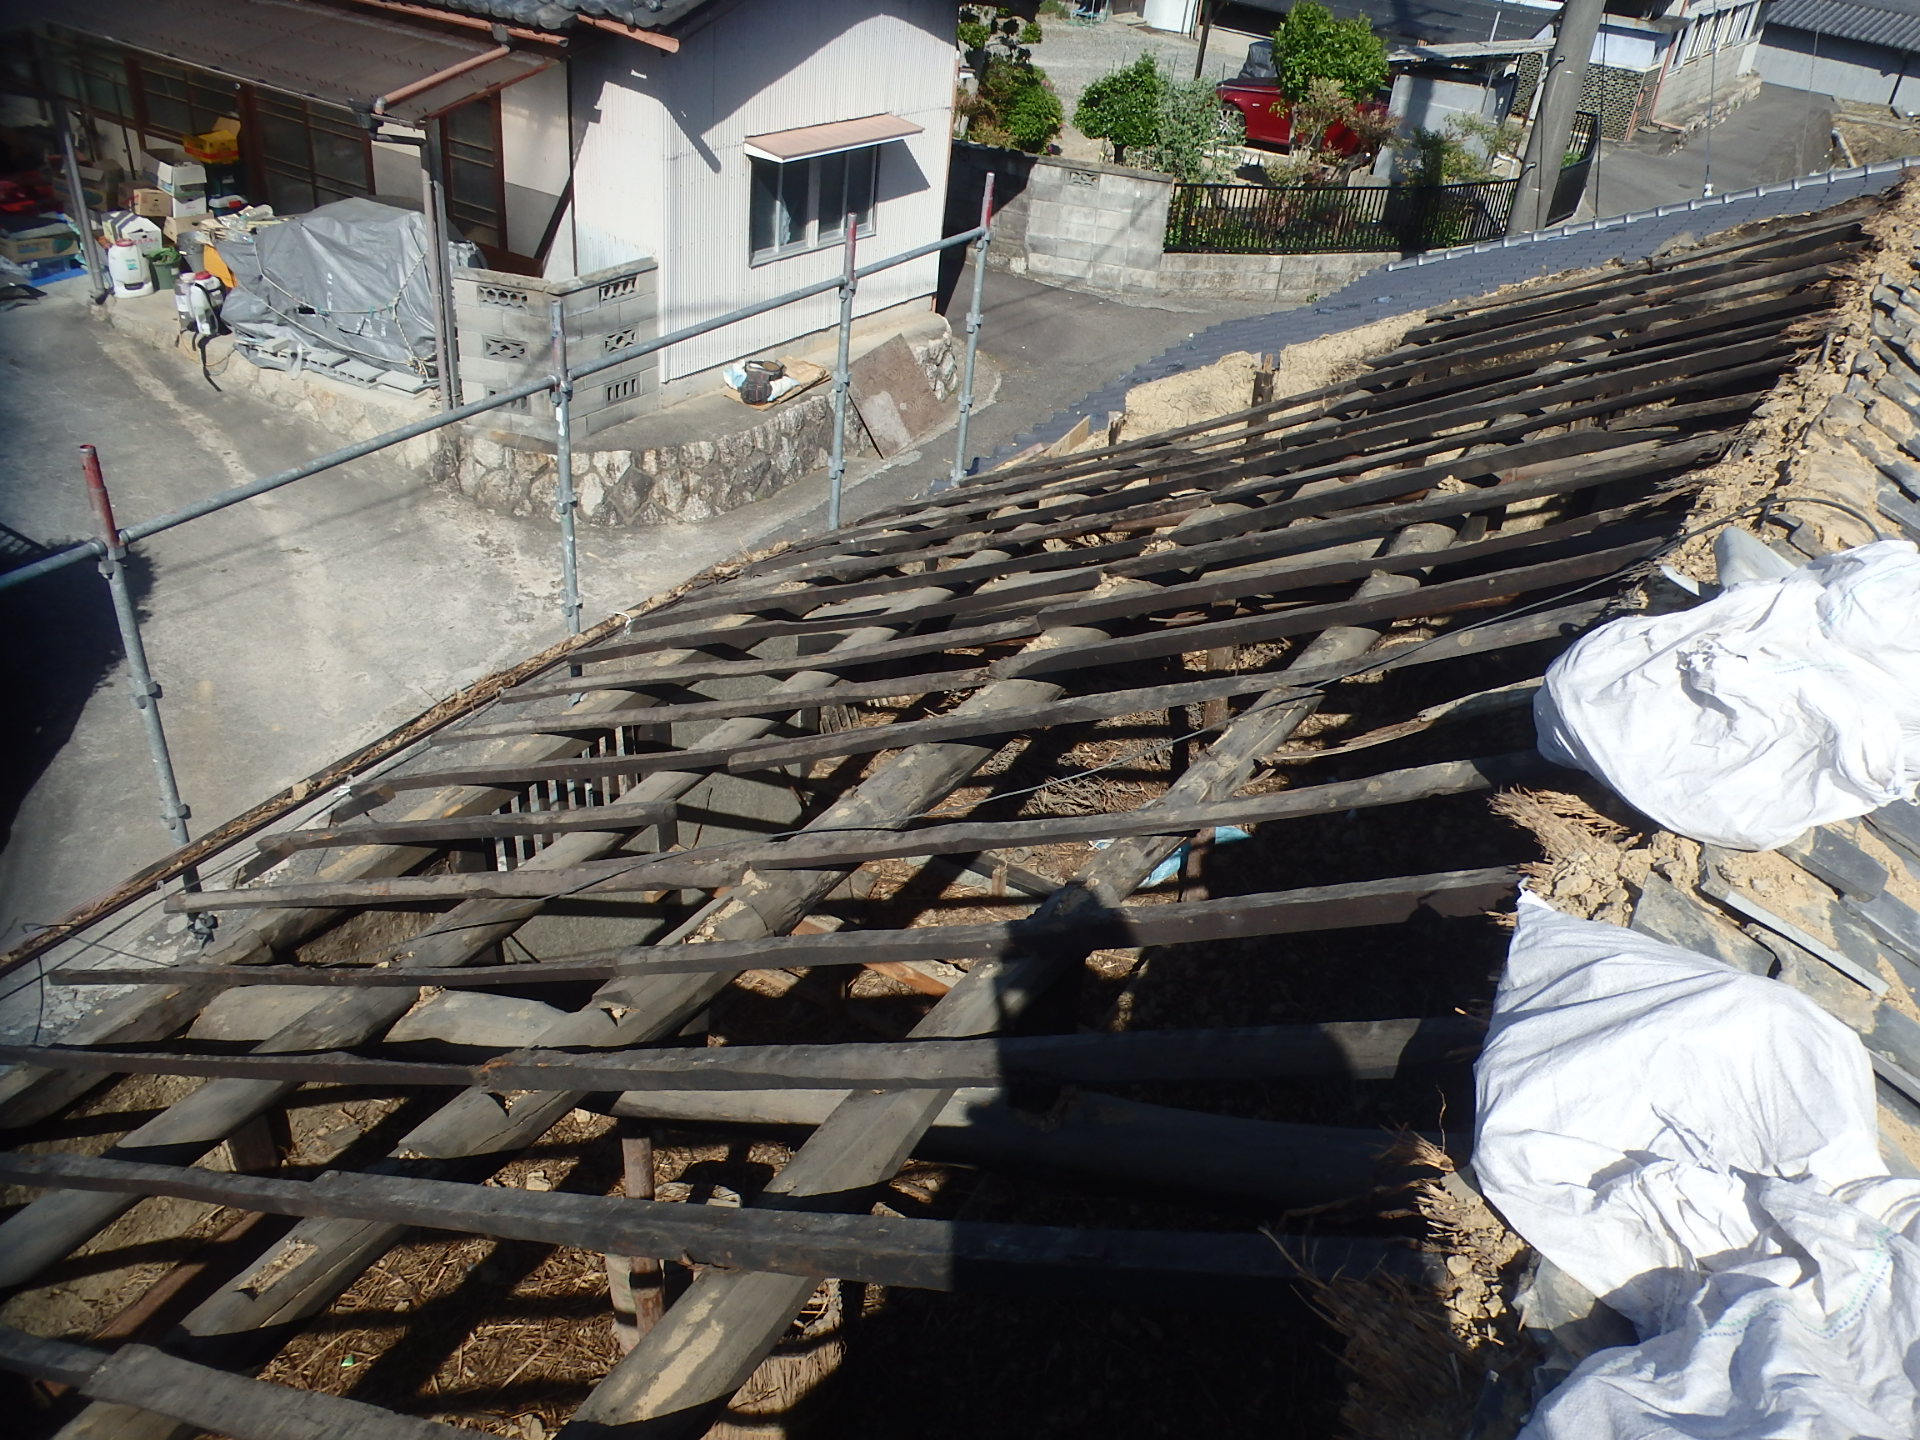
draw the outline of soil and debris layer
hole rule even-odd
[[[1906,190],[1217,367],[942,496],[717,571],[436,735],[306,829],[264,838],[236,884],[168,902],[222,917],[205,951],[162,929],[68,963],[50,982],[117,984],[63,1042],[5,1054],[0,1364],[23,1374],[14,1411],[23,1435],[276,1436],[290,1423],[396,1437],[396,1417],[533,1440],[634,1426],[677,1435],[1487,1435],[1514,1433],[1543,1367],[1533,1258],[1472,1189],[1473,1072],[1521,879],[1573,912],[1636,925],[1804,986],[1866,1033],[1893,1073],[1920,1074],[1908,951],[1875,948],[1886,929],[1920,941],[1920,898],[1903,862],[1920,822],[1844,826],[1807,857],[1726,857],[1663,834],[1534,752],[1529,706],[1544,669],[1580,633],[1626,607],[1671,602],[1656,564],[1696,568],[1718,522],[1808,555],[1902,523],[1920,384],[1911,366],[1913,196]]]

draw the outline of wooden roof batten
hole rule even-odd
[[[599,1382],[563,1434],[697,1435],[774,1347],[825,1275],[885,1285],[1104,1295],[1142,1276],[1201,1305],[1291,1288],[1302,1275],[1383,1266],[1421,1275],[1419,1249],[1394,1236],[1100,1231],[877,1217],[863,1213],[965,1091],[1279,1074],[1374,1080],[1471,1058],[1477,1027],[1459,1015],[1081,1035],[1007,1035],[1095,951],[1431,922],[1474,923],[1515,881],[1511,867],[1374,874],[1354,882],[1162,904],[1137,893],[1164,859],[1209,830],[1421,807],[1531,779],[1537,759],[1484,744],[1472,720],[1524,706],[1530,679],[1672,540],[1692,477],[1735,446],[1755,404],[1818,337],[1819,318],[1871,245],[1857,212],[1763,227],[1622,275],[1580,276],[1430,315],[1354,377],[1146,439],[1046,457],[757,560],[657,607],[631,624],[441,735],[325,824],[266,838],[253,882],[176,898],[169,908],[227,913],[222,939],[193,965],[55,973],[55,982],[138,984],[79,1037],[0,1053],[19,1067],[0,1087],[0,1121],[39,1121],[114,1074],[202,1075],[206,1083],[122,1136],[103,1157],[0,1157],[0,1178],[42,1191],[0,1224],[0,1284],[29,1287],[145,1195],[174,1195],[297,1218],[236,1283],[215,1289],[156,1339],[112,1354],[0,1330],[0,1366],[54,1378],[93,1398],[62,1436],[172,1437],[203,1422],[183,1392],[236,1396],[217,1427],[241,1440],[275,1433],[292,1390],[244,1377],[414,1225],[703,1261],[691,1287]],[[593,1094],[619,1094],[622,1113],[799,1113],[760,1095],[813,1091],[807,1139],[743,1211],[474,1185]],[[946,964],[916,1025],[884,1042],[674,1049],[670,1043],[745,971]],[[313,1181],[211,1173],[196,1162],[304,1085],[330,1079],[437,1097],[377,1165]],[[1016,919],[957,925],[811,922],[860,867],[977,860],[1102,839]],[[1095,815],[1020,814],[994,759],[1049,736],[1065,751],[1092,726],[1163,712],[1156,752],[1185,757],[1144,804]],[[594,985],[593,997],[485,1061],[431,1061],[384,1052],[381,1038],[428,986],[531,983]],[[1419,735],[1444,760],[1370,764],[1283,788],[1247,787],[1285,756],[1341,753],[1301,736],[1331,687],[1418,674],[1446,698],[1366,740],[1385,747]],[[1265,1192],[1283,1207],[1363,1193],[1393,1138],[1332,1126],[1274,1127],[1299,1163]],[[669,838],[721,774],[794,780],[804,818],[783,834],[673,849]],[[174,1038],[208,1001],[234,985],[322,981],[322,998],[268,1039],[217,1054]],[[555,906],[644,897],[624,946],[503,966],[494,949]],[[320,969],[278,962],[342,916],[396,904],[429,911],[419,934]],[[346,1434],[422,1435],[445,1428],[328,1396]],[[806,722],[824,706],[886,700],[921,708],[887,724],[821,731]],[[1476,690],[1453,660],[1504,667],[1492,690]],[[488,871],[433,864],[477,846],[497,857]],[[1041,757],[1040,789],[1078,772]]]

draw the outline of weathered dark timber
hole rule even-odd
[[[1023,677],[1121,663],[1208,648],[1268,641],[1336,625],[1363,624],[1415,615],[1441,615],[1559,584],[1568,584],[1628,569],[1664,544],[1665,526],[1646,521],[1622,524],[1609,538],[1637,534],[1646,536],[1630,544],[1426,587],[1418,600],[1407,595],[1378,595],[1362,599],[1166,628],[1124,637],[1031,651],[992,664],[988,672],[999,678]],[[545,780],[587,781],[670,770],[727,767],[738,746],[711,746],[692,750],[656,749],[635,754],[582,756],[576,759],[541,761],[509,769],[480,766],[385,776],[355,788],[357,793],[378,794],[455,785],[513,787]],[[1382,574],[1401,567],[1360,563],[1339,569]],[[846,652],[851,664],[878,647],[863,647]],[[939,643],[938,636],[906,643],[928,649]],[[783,669],[796,662],[770,662],[767,669]],[[1038,618],[1017,627],[1031,631],[1039,626]],[[1135,612],[1149,608],[1135,601]]]
[[[214,1080],[123,1137],[117,1149],[133,1158],[188,1163],[221,1142],[229,1132],[282,1099],[286,1090],[269,1082]],[[20,1284],[111,1219],[128,1203],[122,1196],[100,1194],[42,1197],[0,1223],[0,1287]],[[297,1018],[256,1048],[267,1053],[355,1044],[390,1025],[410,1003],[406,992],[343,992]],[[402,963],[424,966],[468,964],[530,917],[539,907],[507,900],[458,906],[410,944]],[[507,1136],[527,1144],[558,1117],[535,1103],[525,1103],[503,1118],[491,1097],[479,1097],[480,1113],[452,1104],[454,1134],[471,1134],[479,1147]],[[621,836],[599,831],[563,835],[525,865],[522,873],[589,860],[616,846]],[[725,982],[708,977],[656,982],[674,995],[647,1019],[676,1028],[711,998],[708,991]],[[698,783],[698,775],[670,771],[650,778],[602,813],[616,820],[620,807],[673,799]],[[608,1019],[591,1008],[581,1031],[563,1028],[540,1039],[559,1044],[594,1043]],[[741,741],[764,734],[769,722],[741,718],[722,726],[715,738]],[[325,1273],[329,1252],[317,1250],[300,1280]],[[832,678],[817,671],[787,682],[799,688],[815,688]],[[856,645],[885,632],[877,629],[848,637]],[[377,847],[373,854],[394,855],[393,847]],[[615,1023],[610,1028],[623,1040],[627,1034]],[[908,595],[909,605],[927,597]]]
[[[591,809],[546,811],[399,822],[362,821],[346,825],[285,832],[262,838],[257,844],[264,855],[285,855],[298,850],[368,844],[423,844],[513,838],[612,829],[624,834],[641,826],[671,822],[677,809],[670,801],[626,807],[613,823]]]
[[[1433,420],[1425,417],[1381,422],[1367,438],[1382,446],[1399,441],[1402,448],[1357,456],[1353,437],[1341,435],[1287,449],[1285,459],[1292,465],[1334,465],[1347,472],[1456,447],[1469,440],[1485,443],[1640,407],[1708,385],[1724,386],[1752,376],[1776,374],[1794,342],[1774,333],[1763,338],[1713,349],[1683,346],[1681,354],[1630,367],[1563,381],[1517,396],[1503,396],[1447,415],[1450,428],[1489,422],[1479,435],[1433,436]],[[1247,476],[1214,488],[1212,499],[1227,502],[1277,490],[1273,456],[1267,455],[1224,467],[1205,465],[1096,500],[1089,499],[876,538],[867,545],[878,556],[925,550],[927,543],[965,536],[998,537],[1003,531],[1026,543],[1049,535],[1108,530],[1121,523],[1182,515],[1198,503],[1192,488],[1199,473],[1212,468],[1215,477]],[[581,653],[581,660],[611,658],[621,652],[617,643]],[[1291,471],[1283,482],[1290,489],[1301,483],[1303,472]]]
[[[1025,1080],[1080,1084],[1294,1078],[1388,1079],[1411,1069],[1469,1057],[1477,1050],[1483,1025],[1458,1017],[1208,1030],[825,1045],[745,1046],[590,1055],[538,1049],[517,1050],[476,1065],[379,1059],[341,1052],[294,1056],[205,1055],[168,1051],[86,1051],[57,1046],[0,1046],[0,1060],[141,1074],[225,1076],[376,1087],[473,1087],[499,1094],[559,1088],[598,1091],[885,1087],[901,1089],[996,1085]]]
[[[978,688],[990,678],[982,668],[962,668],[888,678],[882,681],[847,683],[814,690],[787,688],[726,700],[656,703],[635,710],[632,724],[651,726],[710,719],[751,716],[775,719],[819,706]],[[491,727],[498,734],[529,733],[525,728],[548,725],[549,716],[510,722],[514,728]],[[448,732],[443,744],[491,737],[478,727],[473,731]],[[552,695],[523,695],[511,691],[500,698],[505,703],[546,698]],[[594,676],[594,683],[609,689],[621,689],[620,679]],[[651,686],[636,677],[631,683],[637,689],[667,687]],[[535,728],[531,733],[548,733]],[[922,584],[905,588],[925,588]]]
[[[1604,369],[1632,364],[1705,328],[1714,331],[1729,346],[1768,319],[1812,309],[1826,302],[1824,294],[1793,293],[1746,307],[1726,303],[1754,293],[1798,292],[1802,286],[1831,281],[1828,262],[1845,252],[1838,249],[1820,256],[1792,256],[1736,282],[1695,280],[1670,292],[1679,295],[1711,290],[1710,297],[1678,299],[1624,316],[1616,306],[1591,306],[1573,321],[1543,333],[1528,333],[1529,348],[1597,336],[1585,351],[1562,351],[1577,367],[1543,379],[1536,362],[1453,372],[1417,385],[1362,390],[1328,386],[1319,394],[1346,392],[1347,404],[1327,406],[1327,418],[1301,426],[1274,418],[1298,408],[1304,397],[1239,412],[1177,434],[1193,434],[1208,427],[1216,432],[1238,421],[1245,424],[1234,449],[1192,458],[1168,476],[1175,480],[1203,465],[1259,449],[1272,431],[1283,429],[1289,453],[1304,442],[1338,441],[1357,454],[1378,438],[1365,417],[1374,410],[1392,408],[1396,425],[1424,413],[1418,402],[1444,404],[1456,411],[1502,395],[1519,395]],[[942,527],[973,518],[1006,501],[1017,482],[1002,482],[991,496],[962,491],[962,499],[941,507],[926,506],[911,516],[876,519],[847,534],[847,547],[907,533],[935,539]],[[1449,368],[1512,352],[1514,334],[1476,334],[1477,345],[1445,356]],[[1416,350],[1395,368],[1374,371],[1365,382],[1379,387],[1435,369],[1436,356]],[[1029,503],[1044,493],[1031,482],[1017,490]],[[1665,320],[1694,319],[1695,325],[1657,329]],[[803,553],[831,542],[828,536],[788,553]],[[931,522],[914,530],[905,529],[915,518]],[[1711,319],[1700,321],[1701,307],[1711,305]]]
[[[589,1249],[603,1253],[668,1255],[712,1267],[935,1290],[1128,1298],[1148,1286],[1159,1299],[1206,1305],[1271,1303],[1275,1292],[1310,1276],[1359,1275],[1378,1269],[1408,1277],[1424,1273],[1418,1253],[1397,1242],[1163,1231],[1088,1230],[807,1212],[799,1209],[733,1209],[338,1172],[309,1183],[77,1157],[2,1155],[0,1177],[10,1183],[184,1198],[267,1213],[367,1220]]]
[[[1669,428],[1641,429],[1639,439],[1602,432],[1579,441],[1579,453],[1553,475],[1468,493],[1432,495],[1422,500],[1360,512],[1337,513],[1278,531],[1260,531],[1232,540],[1183,544],[1179,549],[1142,557],[1148,537],[1059,552],[1040,550],[1005,561],[990,574],[980,573],[983,568],[964,564],[937,571],[942,583],[958,583],[971,574],[985,580],[1014,571],[1053,570],[1077,562],[1087,575],[1113,574],[1145,576],[1195,571],[1207,564],[1305,553],[1342,539],[1388,536],[1408,524],[1476,512],[1550,494],[1571,493],[1595,485],[1656,474],[1695,463],[1724,448],[1733,432],[1727,431],[1662,442]],[[925,583],[923,575],[889,575],[878,579],[820,584],[805,592],[785,592],[785,611],[801,616],[821,606]],[[506,702],[572,692],[572,680],[536,682],[544,691],[524,686],[502,697]],[[1510,454],[1514,462],[1561,455],[1570,443],[1556,438],[1555,443]],[[1713,403],[1714,410],[1745,411],[1761,397],[1756,394]],[[1473,456],[1491,472],[1504,468],[1501,453]],[[1438,480],[1462,468],[1455,462],[1433,472]],[[1598,444],[1607,458],[1580,460]]]
[[[200,1429],[220,1433],[238,1440],[454,1440],[464,1433],[455,1427],[393,1413],[367,1403],[238,1376],[180,1359],[145,1345],[127,1345],[109,1354],[68,1342],[42,1339],[13,1329],[0,1329],[0,1368],[35,1377],[56,1380],[98,1400],[132,1404]]]
[[[1611,446],[1603,460],[1584,459],[1584,449],[1555,475],[1466,493],[1433,495],[1421,500],[1359,512],[1338,513],[1277,530],[1206,543],[1185,543],[1177,550],[1142,556],[1149,537],[1057,552],[1040,550],[1004,561],[995,573],[1018,569],[1054,568],[1076,562],[1112,574],[1145,576],[1198,570],[1202,565],[1307,552],[1339,540],[1389,535],[1409,524],[1487,510],[1550,494],[1570,493],[1597,484],[1654,475],[1700,461],[1724,449],[1733,436],[1730,430],[1672,440],[1665,427],[1641,429],[1639,440],[1625,435],[1581,444]],[[811,606],[925,583],[925,577],[917,574],[815,586],[810,592],[789,592],[793,610],[803,614]],[[1545,453],[1545,446],[1523,451],[1474,455],[1487,472]],[[1758,393],[1712,404],[1730,406],[1726,413],[1743,413],[1761,398]],[[976,566],[961,565],[935,572],[943,583],[955,582]],[[538,682],[549,685],[548,693],[573,693],[556,682]],[[1455,463],[1434,475],[1439,480],[1463,468]],[[501,697],[511,703],[528,688],[522,687]],[[1551,452],[1558,459],[1566,443],[1560,440]]]
[[[819,704],[848,704],[863,700],[915,698],[940,691],[977,688],[989,678],[983,669],[846,685],[835,691],[819,691]],[[1180,685],[1144,688],[1136,692],[1111,692],[1062,700],[1058,704],[1084,710],[1088,717],[1135,713],[1131,710],[1089,707],[1125,703],[1121,698],[1125,693],[1146,697],[1166,692],[1193,691],[1193,701],[1263,692],[1273,684],[1271,677],[1244,675]],[[941,723],[961,725],[951,734],[992,733],[990,729],[965,729],[968,725],[991,727],[997,720],[952,721],[952,717],[941,717],[936,722],[902,722],[894,729],[904,738],[910,730],[914,739],[900,738],[893,744],[907,744],[919,739],[938,738]],[[706,710],[706,705],[658,706],[641,713],[647,717],[632,724],[662,724],[707,717],[684,712]],[[765,713],[778,705],[782,714],[809,707],[769,701],[764,698],[715,703],[715,708],[732,713]],[[493,733],[509,734],[526,733],[540,722],[508,722],[509,727]],[[810,739],[790,742],[777,741],[749,747],[755,756],[774,746],[810,744]],[[1190,701],[1171,699],[1136,706],[1142,711]],[[1026,712],[1037,719],[1053,714],[1053,706]],[[832,732],[859,744],[865,739],[856,732]],[[443,743],[455,743],[467,737],[457,733],[448,735]],[[965,676],[963,683],[949,684],[946,676]],[[860,753],[828,750],[822,754]],[[891,743],[873,748],[894,748]]]
[[[1648,538],[1591,553],[1425,587],[1418,596],[1387,595],[1220,621],[1177,626],[1133,636],[1023,653],[987,667],[995,677],[1021,677],[1120,663],[1214,647],[1268,641],[1335,625],[1362,624],[1420,614],[1440,615],[1548,586],[1571,583],[1627,568],[1660,548],[1666,528],[1654,522],[1622,523],[1616,535],[1642,533]],[[356,788],[371,793],[460,785],[516,786],[543,780],[587,780],[645,774],[657,770],[711,768],[729,765],[734,747],[680,751],[666,748],[647,752],[539,762],[508,770],[480,766],[386,776]],[[979,643],[965,630],[835,653],[834,663],[858,664],[897,646],[919,654],[943,645]],[[822,656],[810,660],[714,662],[742,667],[742,672],[765,673],[819,664]],[[1346,574],[1390,573],[1396,565],[1356,562],[1326,568]],[[1037,618],[982,628],[1031,632],[1042,622]],[[1511,546],[1496,540],[1479,553],[1497,553]],[[1098,612],[1126,612],[1119,602],[1103,603]],[[1070,624],[1079,618],[1071,607],[1061,607]],[[1149,608],[1136,600],[1130,608],[1135,613]]]
[[[642,1420],[665,1436],[702,1434],[711,1409],[734,1391],[782,1335],[809,1295],[803,1282],[762,1272],[724,1275],[710,1271],[698,1276],[688,1296],[601,1381],[568,1428],[577,1435]],[[835,1110],[769,1185],[768,1195],[808,1198],[823,1205],[891,1175],[944,1107],[949,1091],[884,1092],[855,1094]],[[913,1039],[988,1034],[1016,1022],[1034,997],[1074,962],[1070,956],[986,960],[976,965],[912,1030]],[[1317,707],[1310,700],[1260,704],[1228,725],[1203,757],[1191,764],[1152,807],[1176,809],[1230,794],[1246,782],[1259,755],[1284,742]],[[1036,914],[1048,921],[1090,905],[1112,906],[1138,886],[1176,842],[1170,839],[1123,839],[1098,852]],[[786,890],[785,904],[775,904],[781,876],[762,885],[753,917],[761,933],[792,927],[804,906],[831,883],[831,874],[806,873],[810,886]],[[1293,663],[1301,666],[1356,658],[1379,640],[1374,631],[1345,628],[1320,635]],[[1453,537],[1441,527],[1419,527],[1400,536],[1393,549],[1435,550]],[[1407,576],[1377,575],[1358,588],[1361,597],[1409,588],[1419,583]]]
[[[670,888],[715,888],[747,873],[846,867],[875,860],[937,854],[976,853],[1015,846],[1110,839],[1119,836],[1183,836],[1211,826],[1260,824],[1278,819],[1395,804],[1537,779],[1552,769],[1535,752],[1529,751],[1387,773],[1359,780],[1176,807],[1148,806],[1136,811],[1003,822],[965,822],[904,830],[809,831],[791,841],[717,847],[711,858],[684,853],[597,862],[565,869],[411,877],[344,887],[290,883],[261,888],[188,892],[170,898],[166,908],[177,913],[287,905],[411,903],[456,898],[547,898]]]
[[[750,968],[853,965],[882,961],[974,959],[1061,948],[1173,945],[1307,930],[1398,923],[1422,905],[1441,915],[1472,914],[1501,902],[1518,880],[1518,871],[1493,867],[1190,902],[1078,913],[1066,925],[1048,926],[1032,920],[872,931],[842,930],[820,935],[771,936],[745,941],[715,941],[695,946],[634,946],[524,964],[446,970],[344,969],[318,966],[177,968],[185,977],[228,983],[400,987],[436,984],[459,989],[607,980],[646,974],[715,973]],[[165,971],[104,968],[53,972],[52,981],[64,985],[163,983],[176,979],[174,966]]]
[[[1663,534],[1574,557],[1433,585],[1413,594],[1388,595],[1154,631],[1113,640],[1012,657],[988,667],[994,674],[1028,676],[1119,664],[1202,649],[1266,642],[1336,625],[1366,624],[1415,616],[1439,616],[1531,593],[1624,573],[1669,543]]]

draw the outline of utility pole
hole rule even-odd
[[[1604,12],[1605,0],[1565,0],[1556,32],[1555,43],[1542,75],[1541,93],[1526,147],[1507,234],[1519,234],[1542,227],[1562,162],[1571,140],[1572,128],[1594,41]]]

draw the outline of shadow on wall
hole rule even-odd
[[[82,562],[0,592],[0,634],[7,637],[0,664],[5,666],[7,703],[0,707],[0,750],[7,758],[0,770],[0,849],[8,843],[14,818],[41,775],[71,737],[83,708],[96,691],[114,676],[124,658],[108,588],[94,564]],[[145,620],[144,602],[151,586],[151,570],[139,555],[130,555],[125,563],[135,602]],[[41,548],[30,541],[7,549],[8,569],[38,558]],[[17,917],[0,915],[0,945],[21,938],[10,929]]]
[[[1025,195],[1037,157],[1014,151],[957,142],[953,143],[943,223],[943,234],[954,234],[977,226],[985,181],[989,172],[995,177],[994,218],[994,241],[1018,240],[1024,236],[1026,217]],[[942,251],[935,306],[945,315],[970,250],[956,247]]]

